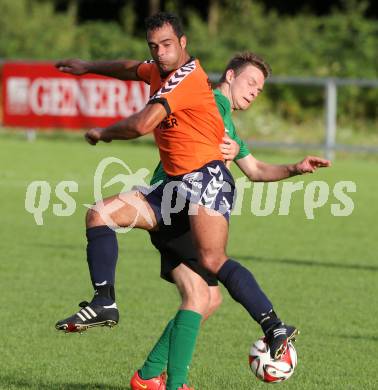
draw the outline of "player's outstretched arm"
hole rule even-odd
[[[237,164],[246,176],[252,181],[259,181],[266,182],[282,180],[292,176],[308,173],[314,173],[318,168],[331,166],[331,162],[328,160],[314,156],[308,156],[298,163],[294,164],[288,164],[278,165],[266,163],[256,159],[251,155],[249,155],[236,161]]]
[[[123,80],[141,80],[137,75],[137,68],[141,61],[129,60],[101,61],[86,61],[79,59],[67,59],[58,61],[55,65],[57,69],[63,72],[75,75],[81,75],[91,73],[107,76]]]
[[[162,104],[147,104],[143,110],[106,128],[94,128],[85,133],[85,140],[92,145],[96,145],[99,141],[110,142],[113,140],[127,140],[137,138],[153,131],[158,125],[168,114]]]

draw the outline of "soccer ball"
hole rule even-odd
[[[276,360],[272,359],[270,355],[269,347],[265,342],[263,336],[252,345],[249,355],[249,364],[252,371],[256,376],[259,379],[265,382],[272,383],[278,383],[287,380],[292,375],[297,364],[297,353],[292,343],[288,341],[288,348],[281,358]]]

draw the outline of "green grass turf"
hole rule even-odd
[[[137,231],[119,236],[120,254],[117,272],[118,300],[122,322],[114,329],[95,329],[82,334],[64,335],[54,330],[54,322],[73,313],[79,300],[91,298],[91,292],[85,257],[84,215],[86,210],[81,204],[93,201],[92,177],[96,166],[103,156],[122,157],[133,170],[142,167],[152,169],[157,159],[157,150],[144,143],[117,143],[92,147],[76,140],[39,138],[30,144],[22,139],[2,136],[0,140],[0,202],[1,206],[0,273],[1,282],[0,389],[127,389],[131,375],[142,363],[144,358],[169,319],[175,314],[179,300],[175,287],[159,279],[159,258],[145,232]],[[332,186],[339,180],[354,180],[358,191],[352,195],[356,208],[350,217],[332,217],[329,205],[336,200],[332,197],[323,209],[315,210],[315,220],[307,220],[303,211],[303,191],[295,195],[290,215],[261,217],[250,215],[249,206],[251,191],[247,191],[243,214],[232,219],[228,253],[251,269],[274,303],[277,311],[283,319],[298,326],[303,331],[296,345],[300,362],[290,381],[277,386],[289,389],[377,389],[378,344],[377,325],[378,310],[377,215],[377,162],[352,158],[336,160],[332,169],[323,170],[315,175],[290,179],[294,181],[324,180]],[[262,333],[240,306],[223,290],[224,302],[221,308],[205,325],[200,334],[190,373],[190,382],[196,390],[264,388],[269,385],[258,382],[249,370],[247,362],[249,347]],[[53,187],[62,180],[76,180],[79,184],[79,192],[73,195],[77,203],[75,215],[68,217],[56,217],[52,212],[52,204],[58,201],[53,193],[49,209],[44,214],[44,226],[36,226],[33,217],[24,210],[25,188],[32,180],[47,180]],[[293,162],[298,156],[256,155],[262,159],[274,162]],[[108,191],[118,192],[115,186]]]

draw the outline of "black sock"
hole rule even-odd
[[[234,260],[228,259],[222,266],[217,275],[218,280],[226,287],[232,298],[241,304],[249,313],[255,321],[262,325],[266,321],[262,321],[266,318],[267,313],[271,312],[273,308],[271,303],[259,286],[255,279],[250,271]]]
[[[115,272],[118,254],[118,245],[115,232],[107,226],[99,226],[97,227],[88,228],[86,233],[88,242],[87,247],[87,259],[93,286],[95,290],[95,296],[92,302],[103,305],[107,305],[113,303],[115,299],[114,285],[115,283]]]
[[[112,291],[114,291],[114,287],[110,285],[106,285],[102,286],[96,286],[95,289],[94,297],[91,302],[102,305],[108,305],[114,302],[115,298],[113,294],[112,295]]]
[[[282,323],[280,319],[277,316],[274,310],[273,309],[268,312],[263,314],[263,318],[260,322],[261,327],[265,335],[279,324],[281,325]]]

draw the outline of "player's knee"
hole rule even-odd
[[[200,263],[203,267],[209,271],[214,274],[217,274],[219,270],[227,258],[225,254],[223,253],[206,253],[204,254],[200,254],[199,259],[200,257]]]
[[[221,306],[223,299],[222,295],[221,294],[218,290],[216,294],[211,294],[211,296],[208,307],[206,313],[204,317],[204,320],[206,320]]]
[[[220,307],[223,301],[223,298],[221,293],[219,292],[220,293],[216,295],[211,298],[209,307],[211,312],[213,313],[214,312]]]
[[[101,217],[99,212],[91,208],[91,209],[88,210],[86,214],[86,227],[89,228],[104,225],[104,222]]]

